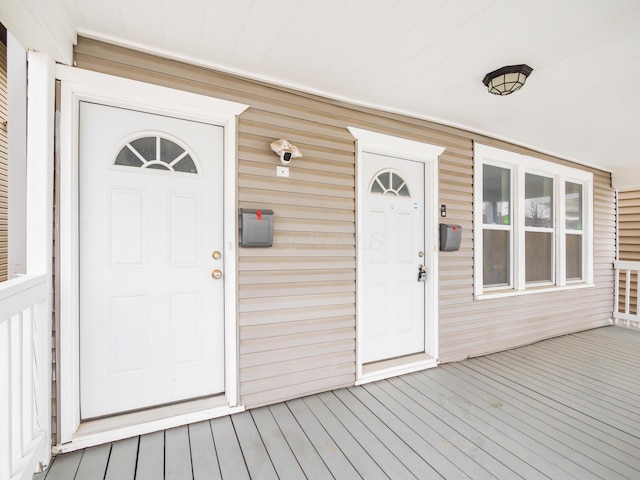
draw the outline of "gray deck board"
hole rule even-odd
[[[138,452],[139,437],[135,437],[113,443],[110,459],[106,471],[105,480],[125,480],[134,479]]]
[[[443,438],[431,423],[433,416],[429,408],[422,403],[423,399],[414,397],[411,387],[405,384],[401,385],[386,381],[362,387],[379,401],[383,403],[385,408],[390,409],[400,422],[396,427],[406,441],[410,442],[423,457],[428,459],[433,468],[444,478],[472,478],[464,472],[463,466],[459,465],[458,460],[463,460],[463,454],[451,443],[448,437],[444,443]],[[410,391],[405,391],[405,387]]]
[[[45,479],[51,480],[64,479],[75,479],[77,470],[78,470],[83,455],[83,451],[76,451],[65,455],[58,456],[48,470]]]
[[[574,449],[574,439],[567,438],[565,443],[558,439],[560,432],[554,427],[546,428],[546,424],[542,424],[539,419],[529,413],[529,409],[524,409],[515,403],[509,402],[503,394],[497,395],[487,387],[488,379],[478,379],[463,371],[463,367],[453,365],[456,374],[452,384],[469,392],[469,400],[477,405],[490,415],[512,426],[537,443],[548,446],[553,451],[558,460],[562,462],[562,467],[567,473],[584,480],[602,478],[591,470],[599,467],[597,463],[591,460],[588,455]]]
[[[214,441],[218,455],[218,459],[222,477],[232,479],[249,479],[250,477],[246,467],[240,446],[230,417],[223,417],[210,420]]]
[[[149,480],[160,479],[164,477],[164,444],[165,432],[162,431],[140,436],[137,466],[135,480]]]
[[[191,456],[193,471],[193,480],[222,480],[211,428],[209,421],[204,421],[189,425],[189,433],[191,449]]]
[[[440,366],[436,368],[355,387],[317,394],[237,414],[57,456],[45,474],[36,478],[50,480],[99,480],[312,479],[498,479],[503,480],[640,479],[640,332],[619,327],[606,327],[547,340],[512,350]]]
[[[517,416],[533,428],[543,431],[553,431],[555,440],[582,452],[588,458],[580,463],[588,467],[591,471],[606,478],[623,478],[627,475],[633,475],[633,469],[629,469],[624,459],[619,459],[615,456],[624,456],[623,452],[614,451],[605,453],[601,449],[602,440],[601,436],[591,435],[576,427],[571,423],[556,419],[552,417],[552,408],[532,406],[526,402],[526,399],[510,392],[504,392],[502,396],[503,407],[510,406],[527,413],[521,413]],[[491,388],[500,388],[492,377],[486,373],[485,383]],[[616,471],[623,475],[618,477]]]
[[[501,461],[506,467],[511,469],[513,478],[519,477],[532,480],[539,480],[549,478],[539,470],[527,463],[527,459],[531,454],[530,450],[500,433],[492,424],[485,422],[482,416],[473,415],[468,410],[444,397],[438,392],[423,387],[415,376],[406,376],[399,381],[391,380],[390,383],[411,398],[415,399],[431,413],[445,422],[457,432],[464,436],[475,445],[476,449],[484,450],[488,454]],[[474,455],[474,450],[469,452]],[[418,387],[413,389],[412,385]],[[508,449],[504,447],[508,444]]]
[[[252,478],[258,478],[268,480],[273,479],[277,480],[278,477],[269,457],[268,453],[266,449],[252,417],[249,412],[245,412],[232,416],[233,422],[249,473]]]
[[[384,479],[388,478],[364,447],[354,438],[349,430],[348,426],[344,425],[316,395],[304,398],[305,404],[313,411],[315,416],[345,455],[362,478],[371,479]]]
[[[341,479],[351,479],[359,477],[358,473],[337,445],[302,399],[295,399],[286,403],[298,422],[302,429],[306,432],[309,439],[331,473],[336,478]]]
[[[381,428],[376,431],[371,429],[376,425],[368,425],[360,419],[339,400],[334,393],[324,393],[319,395],[319,398],[336,417],[349,431],[355,440],[362,446],[389,478],[417,478],[411,472],[394,454],[391,450],[394,446],[390,443],[395,443],[396,438],[392,439],[387,430]]]
[[[410,438],[404,436],[410,429],[402,429],[397,420],[392,418],[391,413],[379,408],[376,401],[361,388],[357,388],[350,390],[340,390],[334,393],[345,405],[386,447],[416,478],[440,478],[440,476],[428,462],[418,453],[419,448],[409,442]],[[393,429],[387,425],[394,425]]]
[[[532,412],[537,410],[556,425],[565,423],[590,436],[590,440],[597,439],[599,443],[604,443],[612,447],[607,454],[616,457],[618,453],[630,446],[640,449],[640,438],[629,435],[616,429],[601,421],[540,394],[528,391],[523,387],[518,387],[513,384],[510,395],[518,397],[526,409],[530,408]],[[471,368],[475,370],[481,367],[486,375],[497,374],[507,374],[507,371],[493,365],[483,363]],[[634,462],[640,470],[640,459],[634,459]],[[504,391],[507,387],[502,386],[496,386],[498,390]]]
[[[187,425],[166,430],[165,435],[165,480],[180,480],[189,479],[193,477],[189,439],[189,433]]]
[[[541,389],[537,392],[532,392],[525,387],[512,382],[510,390],[519,392],[523,401],[535,408],[550,407],[545,409],[545,413],[551,416],[557,421],[568,422],[577,428],[598,438],[602,441],[606,441],[613,447],[620,448],[624,445],[640,448],[640,438],[629,434],[602,421],[604,417],[593,417],[577,409],[575,405],[567,405],[552,397],[543,395],[546,391]],[[480,368],[485,374],[511,375],[515,373],[513,369],[506,365],[496,362],[486,361],[470,367],[479,372]],[[521,381],[527,377],[519,375]],[[601,387],[594,385],[594,390]],[[558,383],[563,379],[557,379]],[[503,385],[502,389],[508,388]],[[509,376],[506,381],[510,381]]]
[[[283,434],[267,406],[250,411],[263,440],[265,446],[272,462],[280,478],[285,479],[297,480],[306,478],[296,458],[290,448]]]
[[[76,476],[78,479],[89,480],[103,480],[107,465],[108,464],[111,451],[111,444],[107,444],[85,449],[81,462],[77,471]]]
[[[319,455],[308,438],[306,434],[288,408],[285,404],[277,404],[269,407],[272,414],[284,436],[299,465],[307,477],[326,478],[332,478],[331,474]]]

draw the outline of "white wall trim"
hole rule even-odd
[[[74,24],[64,3],[59,1],[25,0],[5,0],[0,5],[0,17],[6,27],[26,49],[44,52],[52,56],[55,61],[67,64],[71,64],[73,60],[73,46],[77,40]]]
[[[435,361],[373,372],[364,376],[363,371],[361,337],[357,334],[361,329],[364,308],[362,296],[357,293],[356,304],[356,385],[435,365],[438,357],[438,293],[439,289],[438,280],[439,276],[438,257],[439,213],[438,158],[446,148],[425,143],[393,136],[349,126],[348,130],[356,140],[356,184],[357,232],[361,231],[364,194],[360,190],[360,166],[364,152],[380,154],[422,162],[425,166],[425,204],[431,206],[430,213],[425,220],[425,265],[429,266],[430,286],[425,296],[425,317],[432,320],[425,325],[425,353],[432,357]],[[363,284],[364,258],[357,253],[357,290]],[[357,235],[356,242],[358,246],[357,252],[361,251],[359,244],[361,235]]]
[[[78,147],[77,142],[79,103],[84,100],[209,123],[224,127],[224,239],[226,250],[224,267],[225,273],[225,391],[229,412],[238,407],[239,397],[238,373],[236,291],[237,249],[236,180],[237,116],[249,106],[242,104],[65,66],[58,66],[56,75],[61,82],[60,159],[60,327],[60,362],[59,366],[60,398],[60,443],[72,442],[80,424],[79,383],[79,340],[78,217]],[[174,424],[168,419],[154,424],[159,428]]]

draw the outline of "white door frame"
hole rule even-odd
[[[356,140],[356,193],[358,236],[356,240],[357,247],[356,351],[356,385],[428,368],[436,365],[438,356],[438,223],[439,219],[438,198],[438,157],[446,148],[353,127],[346,127]],[[388,365],[372,371],[364,372],[361,352],[363,339],[357,332],[362,331],[364,304],[366,300],[362,298],[360,286],[364,284],[362,276],[364,271],[363,246],[360,233],[364,218],[364,200],[367,192],[360,191],[360,175],[364,152],[384,155],[425,163],[425,222],[425,256],[424,260],[430,280],[425,289],[425,358],[417,358],[411,355],[411,360],[398,364]]]
[[[238,385],[236,291],[237,254],[236,176],[236,117],[246,109],[246,105],[122,78],[59,65],[56,71],[56,78],[61,81],[61,109],[59,125],[60,154],[59,175],[59,254],[56,260],[59,266],[59,360],[57,380],[59,384],[59,420],[60,442],[57,451],[64,452],[205,419],[243,410],[239,404]],[[80,435],[79,360],[79,253],[78,220],[78,135],[80,101],[88,101],[218,125],[224,127],[224,202],[223,223],[225,251],[224,261],[225,283],[225,386],[226,405],[151,419],[140,416],[140,420],[126,426],[115,427],[106,431]]]

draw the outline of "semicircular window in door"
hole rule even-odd
[[[386,195],[411,198],[411,195],[409,187],[406,181],[398,172],[391,170],[386,170],[377,173],[370,184],[369,193],[373,195]]]
[[[119,152],[116,157],[114,163],[116,165],[186,173],[199,174],[193,157],[188,150],[177,143],[173,141],[158,135],[149,135],[140,137],[128,142]]]

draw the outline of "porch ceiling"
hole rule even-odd
[[[635,0],[359,0],[188,0],[159,2],[152,0],[61,0],[78,33],[332,97],[425,118],[479,132],[583,163],[626,174],[638,170],[639,155],[636,140],[640,126],[640,87],[640,49],[640,4]],[[530,65],[534,70],[525,88],[509,97],[489,95],[481,81],[486,73],[503,66],[522,63]]]

